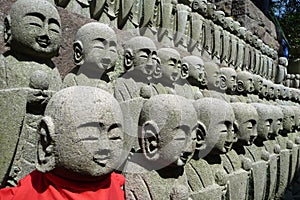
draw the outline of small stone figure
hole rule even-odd
[[[153,96],[144,103],[139,120],[139,145],[140,149],[132,155],[127,164],[125,170],[126,182],[125,187],[126,199],[181,199],[180,196],[187,200],[188,198],[188,186],[183,167],[190,159],[195,149],[196,142],[197,114],[190,101],[181,96],[166,94]]]
[[[158,63],[157,51],[154,42],[150,39],[146,37],[140,36],[136,36],[127,41],[124,46],[124,53],[123,64],[125,72],[115,81],[114,90],[114,94],[115,98],[119,101],[124,101],[135,98],[141,96],[141,88],[149,83],[153,73]],[[150,93],[145,96],[151,96],[151,88],[149,89]]]
[[[59,15],[54,5],[47,1],[43,0],[19,0],[12,5],[8,15],[4,21],[4,41],[10,49],[0,56],[0,89],[3,89],[1,93],[1,111],[8,114],[1,121],[0,131],[2,135],[0,143],[3,147],[0,151],[0,155],[5,155],[0,164],[0,183],[1,187],[8,185],[15,185],[19,179],[34,169],[36,137],[35,137],[37,122],[42,115],[45,107],[49,100],[55,92],[60,89],[61,83],[61,77],[57,69],[51,59],[58,54],[62,39],[61,27],[61,23]],[[6,107],[8,102],[14,102],[12,106]],[[7,145],[8,141],[11,144]]]
[[[202,88],[206,86],[207,82],[206,78],[206,74],[204,70],[204,63],[202,59],[200,57],[196,56],[187,56],[182,59],[181,72],[182,83],[179,83],[175,84],[175,90],[177,95],[183,96],[189,99],[198,99],[204,96],[201,93],[199,88]]]
[[[22,180],[18,186],[13,188],[7,188],[0,190],[0,197],[7,199],[22,199],[26,195],[30,194],[30,199],[64,199],[67,197],[73,199],[124,199],[124,192],[121,188],[125,181],[123,176],[112,171],[119,168],[128,154],[123,149],[122,113],[117,101],[108,93],[100,89],[92,87],[75,86],[67,88],[56,93],[49,102],[46,109],[44,117],[40,121],[38,130],[39,138],[37,148],[37,161],[36,170],[32,172]]]
[[[252,93],[254,90],[253,78],[253,74],[247,71],[239,71],[241,72],[237,72],[237,83],[236,94],[238,94],[234,96],[231,101],[234,102],[242,102],[246,103],[248,99],[248,95]]]
[[[288,62],[287,58],[283,57],[280,57],[279,60],[277,71],[275,79],[275,83],[277,83],[281,84],[285,81],[287,74],[287,68],[286,68],[288,64]]]
[[[76,33],[75,38],[73,45],[73,59],[76,66],[65,78],[63,82],[63,87],[67,87],[77,85],[98,87],[109,91],[109,84],[106,82],[110,82],[109,73],[113,71],[115,66],[116,61],[118,56],[117,51],[117,42],[116,35],[113,29],[106,25],[98,22],[92,22],[82,26]]]
[[[225,84],[226,86],[226,88],[225,93],[229,95],[234,94],[235,90],[236,90],[237,84],[236,80],[237,74],[235,70],[229,67],[222,67],[220,68],[221,76],[220,80],[221,78],[220,84]]]

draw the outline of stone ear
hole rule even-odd
[[[182,79],[184,79],[188,78],[189,74],[189,65],[186,63],[182,63],[181,68],[181,75]]]
[[[237,83],[237,91],[239,92],[243,92],[244,90],[244,82],[242,80],[238,80]]]
[[[9,45],[11,41],[12,38],[11,33],[11,20],[10,15],[9,15],[5,17],[4,22],[4,41],[6,45]]]
[[[83,47],[83,46],[82,42],[77,40],[77,42],[76,40],[73,44],[73,60],[76,66],[77,65],[82,65],[84,62]]]
[[[38,130],[37,130],[39,137],[37,148],[37,160],[36,167],[39,171],[43,172],[47,172],[53,170],[55,166],[54,144],[54,142],[53,137],[55,133],[54,125],[53,121],[51,117],[46,116],[41,119],[41,120],[38,126]]]
[[[205,125],[200,121],[197,122],[196,138],[196,149],[202,148],[201,147],[203,144],[207,134],[207,129]]]
[[[239,130],[239,125],[237,121],[235,120],[233,124],[234,134],[233,142],[237,142],[238,138],[237,139],[237,134]]]
[[[128,70],[133,67],[133,50],[129,48],[127,48],[126,50],[125,48],[124,57],[124,65],[126,70]]]
[[[226,76],[222,75],[220,77],[220,86],[219,86],[221,90],[226,90],[227,89],[226,80]]]
[[[146,159],[150,161],[156,161],[159,157],[158,152],[160,139],[159,141],[159,131],[158,127],[156,123],[152,121],[147,121],[142,125],[139,136],[139,141],[141,149]]]

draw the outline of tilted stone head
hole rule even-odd
[[[203,15],[206,15],[207,11],[207,0],[194,0],[191,5],[192,11],[197,12]]]
[[[282,111],[280,107],[279,106],[269,105],[271,108],[271,116],[273,121],[272,128],[272,134],[271,134],[268,136],[272,139],[280,134],[278,133],[283,130],[283,118],[284,116]]]
[[[205,141],[207,150],[212,150],[212,154],[213,153],[221,154],[219,153],[225,153],[231,149],[232,144],[235,140],[234,129],[233,125],[235,119],[233,110],[229,103],[219,99],[211,98],[202,98],[194,101],[194,106],[197,112],[197,116],[199,121],[203,123],[207,132],[205,137]]]
[[[86,24],[79,28],[75,36],[75,39],[73,45],[73,56],[74,62],[77,66],[81,66],[78,73],[83,73],[91,78],[100,78],[103,72],[107,70],[112,71],[115,64],[118,56],[117,51],[117,39],[114,30],[107,25],[97,22],[93,22]]]
[[[206,73],[204,67],[204,63],[202,59],[200,57],[191,55],[193,56],[187,56],[183,58],[182,57],[182,62],[181,73],[183,78],[186,78],[191,85],[200,86],[198,85],[205,86],[207,85],[207,80]]]
[[[38,132],[40,136],[38,147],[38,160],[37,169],[43,172],[46,172],[51,170],[59,176],[69,179],[82,181],[86,180],[91,181],[103,175],[108,174],[119,167],[127,156],[123,149],[122,113],[119,105],[112,95],[98,88],[78,86],[74,86],[62,90],[56,93],[49,102],[46,108],[45,115],[40,122]]]
[[[218,91],[220,84],[220,69],[218,65],[216,63],[212,62],[206,62],[204,63],[204,67],[207,77],[207,85],[208,89],[216,90],[217,89]]]
[[[263,78],[259,75],[253,74],[253,80],[254,88],[254,92],[255,94],[259,94],[261,92],[263,84]]]
[[[258,114],[257,128],[258,138],[260,138],[262,140],[267,140],[269,136],[272,132],[273,131],[272,126],[273,119],[272,118],[272,108],[270,105],[259,103],[252,103],[251,105],[255,108]]]
[[[4,39],[14,53],[28,57],[37,59],[41,60],[46,59],[50,59],[58,55],[59,49],[62,41],[61,24],[60,18],[57,10],[52,4],[45,0],[17,0],[12,6],[8,16],[5,18],[5,22]]]
[[[280,106],[280,107],[282,110],[284,116],[283,119],[283,129],[281,133],[285,135],[286,134],[292,132],[293,128],[295,125],[295,114],[292,106]]]
[[[279,57],[279,64],[284,66],[287,67],[288,65],[288,59],[285,57]]]
[[[158,61],[157,54],[157,50],[155,45],[153,41],[149,38],[142,36],[136,36],[127,41],[124,45],[124,66],[125,70],[135,70],[139,71],[143,74],[147,75],[151,75],[154,71]]]
[[[232,108],[233,108],[238,127],[237,134],[238,142],[242,142],[245,145],[250,145],[254,141],[257,136],[257,127],[258,115],[256,109],[252,106],[250,104],[237,102],[238,103],[231,103]]]
[[[254,90],[253,78],[253,74],[249,72],[245,71],[239,71],[241,72],[237,72],[237,92],[242,94],[243,93],[252,93]]]
[[[181,67],[181,59],[180,55],[178,51],[172,48],[161,48],[157,51],[157,55],[160,61],[160,66],[159,64],[161,75],[159,76],[163,79],[166,79],[172,82],[173,82],[177,81],[180,77]]]
[[[221,67],[220,70],[221,74],[220,79],[220,88],[225,88],[227,94],[228,92],[229,94],[235,91],[237,86],[237,84],[236,79],[237,75],[236,71],[232,68],[228,67]]]
[[[172,166],[176,167],[185,165],[186,163],[194,152],[196,143],[195,139],[196,135],[195,133],[197,126],[197,115],[191,101],[183,97],[175,95],[164,94],[153,96],[144,104],[140,114],[139,123],[140,130],[139,131],[139,143],[144,157],[150,162],[149,164],[154,166],[164,168],[162,167]]]

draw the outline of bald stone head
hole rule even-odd
[[[272,127],[273,123],[272,114],[272,108],[270,105],[259,103],[252,103],[251,105],[255,108],[258,114],[257,128],[258,138],[259,138],[264,141],[268,139],[269,135],[270,134],[271,134],[273,130]]]
[[[237,134],[238,142],[239,144],[239,142],[244,145],[251,145],[257,136],[257,127],[258,115],[256,110],[252,105],[244,103],[236,102],[238,103],[231,103],[231,105],[234,111],[235,116],[238,126]]]
[[[249,72],[245,71],[241,71],[237,73],[237,92],[241,94],[253,93],[252,92],[254,91],[253,78],[253,74]]]
[[[112,71],[115,65],[118,56],[117,51],[117,39],[114,30],[107,25],[102,23],[96,22],[91,22],[80,27],[75,36],[75,39],[73,45],[73,55],[74,63],[78,66],[80,66],[80,73],[84,73],[86,75],[91,78],[100,78],[102,74],[106,71]]]
[[[268,105],[272,108],[271,111],[272,112],[271,116],[273,120],[272,130],[272,134],[269,135],[269,139],[273,139],[280,134],[278,133],[281,132],[283,129],[283,121],[284,115],[280,106]]]
[[[141,74],[146,75],[152,75],[158,63],[157,53],[157,49],[156,46],[153,41],[149,38],[142,36],[136,36],[127,41],[124,45],[124,66],[125,70],[135,70],[141,72]]]
[[[172,166],[176,167],[185,165],[190,158],[195,149],[195,131],[197,127],[197,119],[196,112],[190,100],[188,100],[181,96],[164,94],[153,96],[144,104],[140,114],[139,123],[140,128],[139,133],[139,143],[143,154],[146,160],[150,161],[150,164],[161,167]]]
[[[161,48],[157,51],[157,55],[160,61],[160,64],[161,78],[169,80],[169,81],[173,82],[177,81],[180,77],[181,67],[181,59],[180,55],[178,51],[172,48]]]
[[[198,121],[202,122],[205,128],[206,132],[205,140],[208,150],[212,150],[212,153],[220,154],[221,153],[225,153],[230,150],[235,137],[234,134],[233,126],[235,118],[233,110],[230,105],[226,102],[222,100],[213,98],[202,98],[194,101],[194,106],[197,112]]]
[[[293,128],[295,125],[295,115],[294,110],[292,106],[280,106],[280,107],[282,111],[284,116],[283,119],[283,129],[281,133],[285,136],[288,133],[292,132]]]
[[[187,80],[191,85],[198,86],[206,86],[207,84],[207,80],[206,73],[204,67],[204,63],[202,59],[200,57],[191,55],[192,56],[187,56],[183,58],[182,59],[182,64],[181,71],[182,77],[187,79]]]
[[[112,95],[100,89],[92,87],[75,86],[64,89],[58,92],[52,97],[47,106],[45,111],[45,115],[40,122],[38,132],[40,136],[38,147],[38,159],[37,170],[44,172],[51,171],[60,177],[73,180],[88,181],[93,181],[102,176],[110,173],[121,165],[126,156],[123,151],[122,113],[119,105]]]
[[[220,84],[220,88],[225,88],[226,92],[226,93],[231,94],[236,90],[237,84],[236,79],[237,75],[236,71],[232,68],[228,67],[222,67],[220,68],[221,76],[220,80],[221,80]]]
[[[218,65],[216,63],[212,62],[206,62],[204,63],[204,67],[207,77],[207,85],[208,89],[217,90],[219,89],[220,83],[220,69]]]
[[[14,53],[25,56],[32,59],[44,60],[50,59],[58,55],[60,45],[62,40],[61,25],[61,21],[57,10],[52,4],[45,0],[17,0],[12,6],[8,16],[5,19],[5,23],[4,40]]]

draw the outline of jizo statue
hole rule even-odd
[[[124,199],[124,193],[121,188],[125,181],[122,175],[112,172],[119,168],[127,156],[128,152],[123,151],[122,113],[117,101],[108,93],[100,89],[92,87],[74,86],[62,90],[54,95],[47,106],[44,117],[40,120],[38,131],[39,138],[37,148],[37,161],[36,170],[32,172],[22,180],[19,187],[3,189],[0,193],[5,199],[20,198],[24,198],[25,193],[30,193],[32,199],[63,199],[67,196],[73,199],[91,199],[95,198],[99,199]]]
[[[106,25],[98,22],[92,22],[82,26],[77,32],[75,38],[73,45],[73,60],[76,66],[64,79],[64,85],[67,86],[78,85],[82,85],[93,86],[98,87],[101,83],[110,82],[109,73],[113,71],[115,66],[116,61],[118,57],[117,50],[117,42],[116,35],[113,29]]]
[[[196,139],[197,119],[196,112],[190,101],[181,96],[166,94],[162,94],[153,96],[144,103],[139,120],[139,142],[140,150],[132,155],[128,162],[125,173],[126,179],[125,190],[127,199],[135,198],[138,199],[188,199],[188,187],[186,178],[183,167],[189,160],[194,152],[196,144]]]

